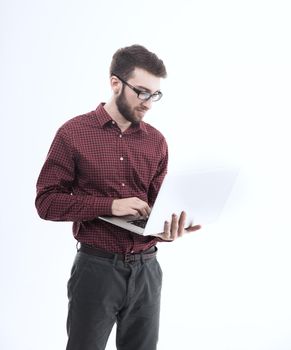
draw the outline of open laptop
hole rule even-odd
[[[203,225],[214,222],[219,216],[230,194],[238,174],[238,169],[218,169],[209,171],[200,171],[176,174],[168,174],[163,182],[154,205],[148,218],[139,218],[132,216],[125,216],[121,217],[113,216],[101,216],[98,218],[138,234],[143,235],[157,235],[163,232],[164,223],[166,220],[171,221],[171,215],[174,213],[178,215],[185,210],[187,218],[185,226],[199,224]]]

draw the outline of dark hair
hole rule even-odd
[[[114,53],[110,67],[110,76],[115,75],[115,74],[126,80],[130,77],[135,68],[139,68],[143,69],[157,77],[165,78],[167,75],[166,69],[162,60],[157,57],[157,55],[151,52],[144,47],[140,45],[134,45],[122,48],[121,48]]]

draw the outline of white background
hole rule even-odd
[[[169,75],[162,85],[164,97],[148,114],[147,121],[160,129],[168,139],[171,154],[170,169],[227,164],[241,167],[240,175],[224,212],[217,223],[170,244],[160,244],[159,259],[164,271],[164,280],[159,349],[164,350],[291,350],[291,291],[290,270],[291,266],[290,181],[290,97],[291,87],[290,12],[287,1],[258,0],[232,1],[172,1],[14,0],[0,0],[1,48],[1,176],[1,231],[0,348],[4,350],[41,350],[64,349],[66,341],[65,325],[67,308],[66,285],[75,251],[70,223],[45,222],[38,218],[34,207],[35,183],[53,137],[58,127],[69,118],[95,109],[100,101],[107,101],[110,96],[108,70],[112,55],[119,47],[141,43],[164,59]],[[114,331],[107,348],[114,349]]]

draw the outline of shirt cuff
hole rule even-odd
[[[94,211],[97,215],[98,216],[111,216],[112,214],[112,203],[114,199],[115,198],[107,197],[94,197],[93,201],[93,205]]]

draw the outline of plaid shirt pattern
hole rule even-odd
[[[137,197],[153,205],[167,170],[168,154],[167,144],[162,134],[149,124],[142,122],[138,125],[131,125],[123,134],[115,122],[100,104],[96,110],[76,117],[66,122],[57,132],[40,173],[37,183],[36,207],[41,218],[56,221],[73,221],[73,235],[80,242],[88,244],[104,250],[116,253],[140,252],[149,248],[156,244],[160,239],[150,236],[144,237],[102,221],[96,218],[101,215],[112,215],[111,209],[113,200],[118,198]]]

